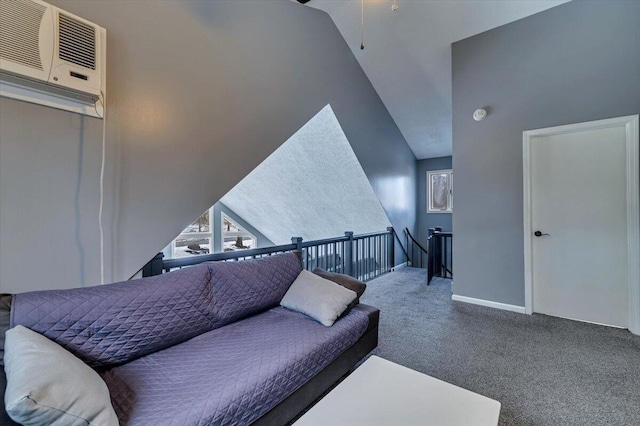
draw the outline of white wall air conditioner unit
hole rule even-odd
[[[0,95],[12,98],[97,117],[103,117],[106,68],[106,30],[86,20],[39,0],[0,0]]]

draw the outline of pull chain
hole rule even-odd
[[[364,48],[364,0],[361,0],[361,43],[360,47],[362,51]]]

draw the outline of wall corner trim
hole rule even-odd
[[[457,295],[453,294],[451,298],[454,301],[462,302],[477,305],[508,311],[525,314],[525,307],[498,302],[480,299]]]

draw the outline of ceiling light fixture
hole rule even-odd
[[[391,9],[393,12],[397,12],[399,8],[399,5],[397,4],[397,0],[394,0],[393,5],[392,3]]]

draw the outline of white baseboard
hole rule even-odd
[[[521,306],[513,305],[497,302],[457,295],[453,294],[452,296],[452,300],[462,302],[483,306],[514,312],[525,314],[525,307]]]
[[[402,268],[407,267],[407,263],[405,262],[392,268],[392,271],[395,271]]]

